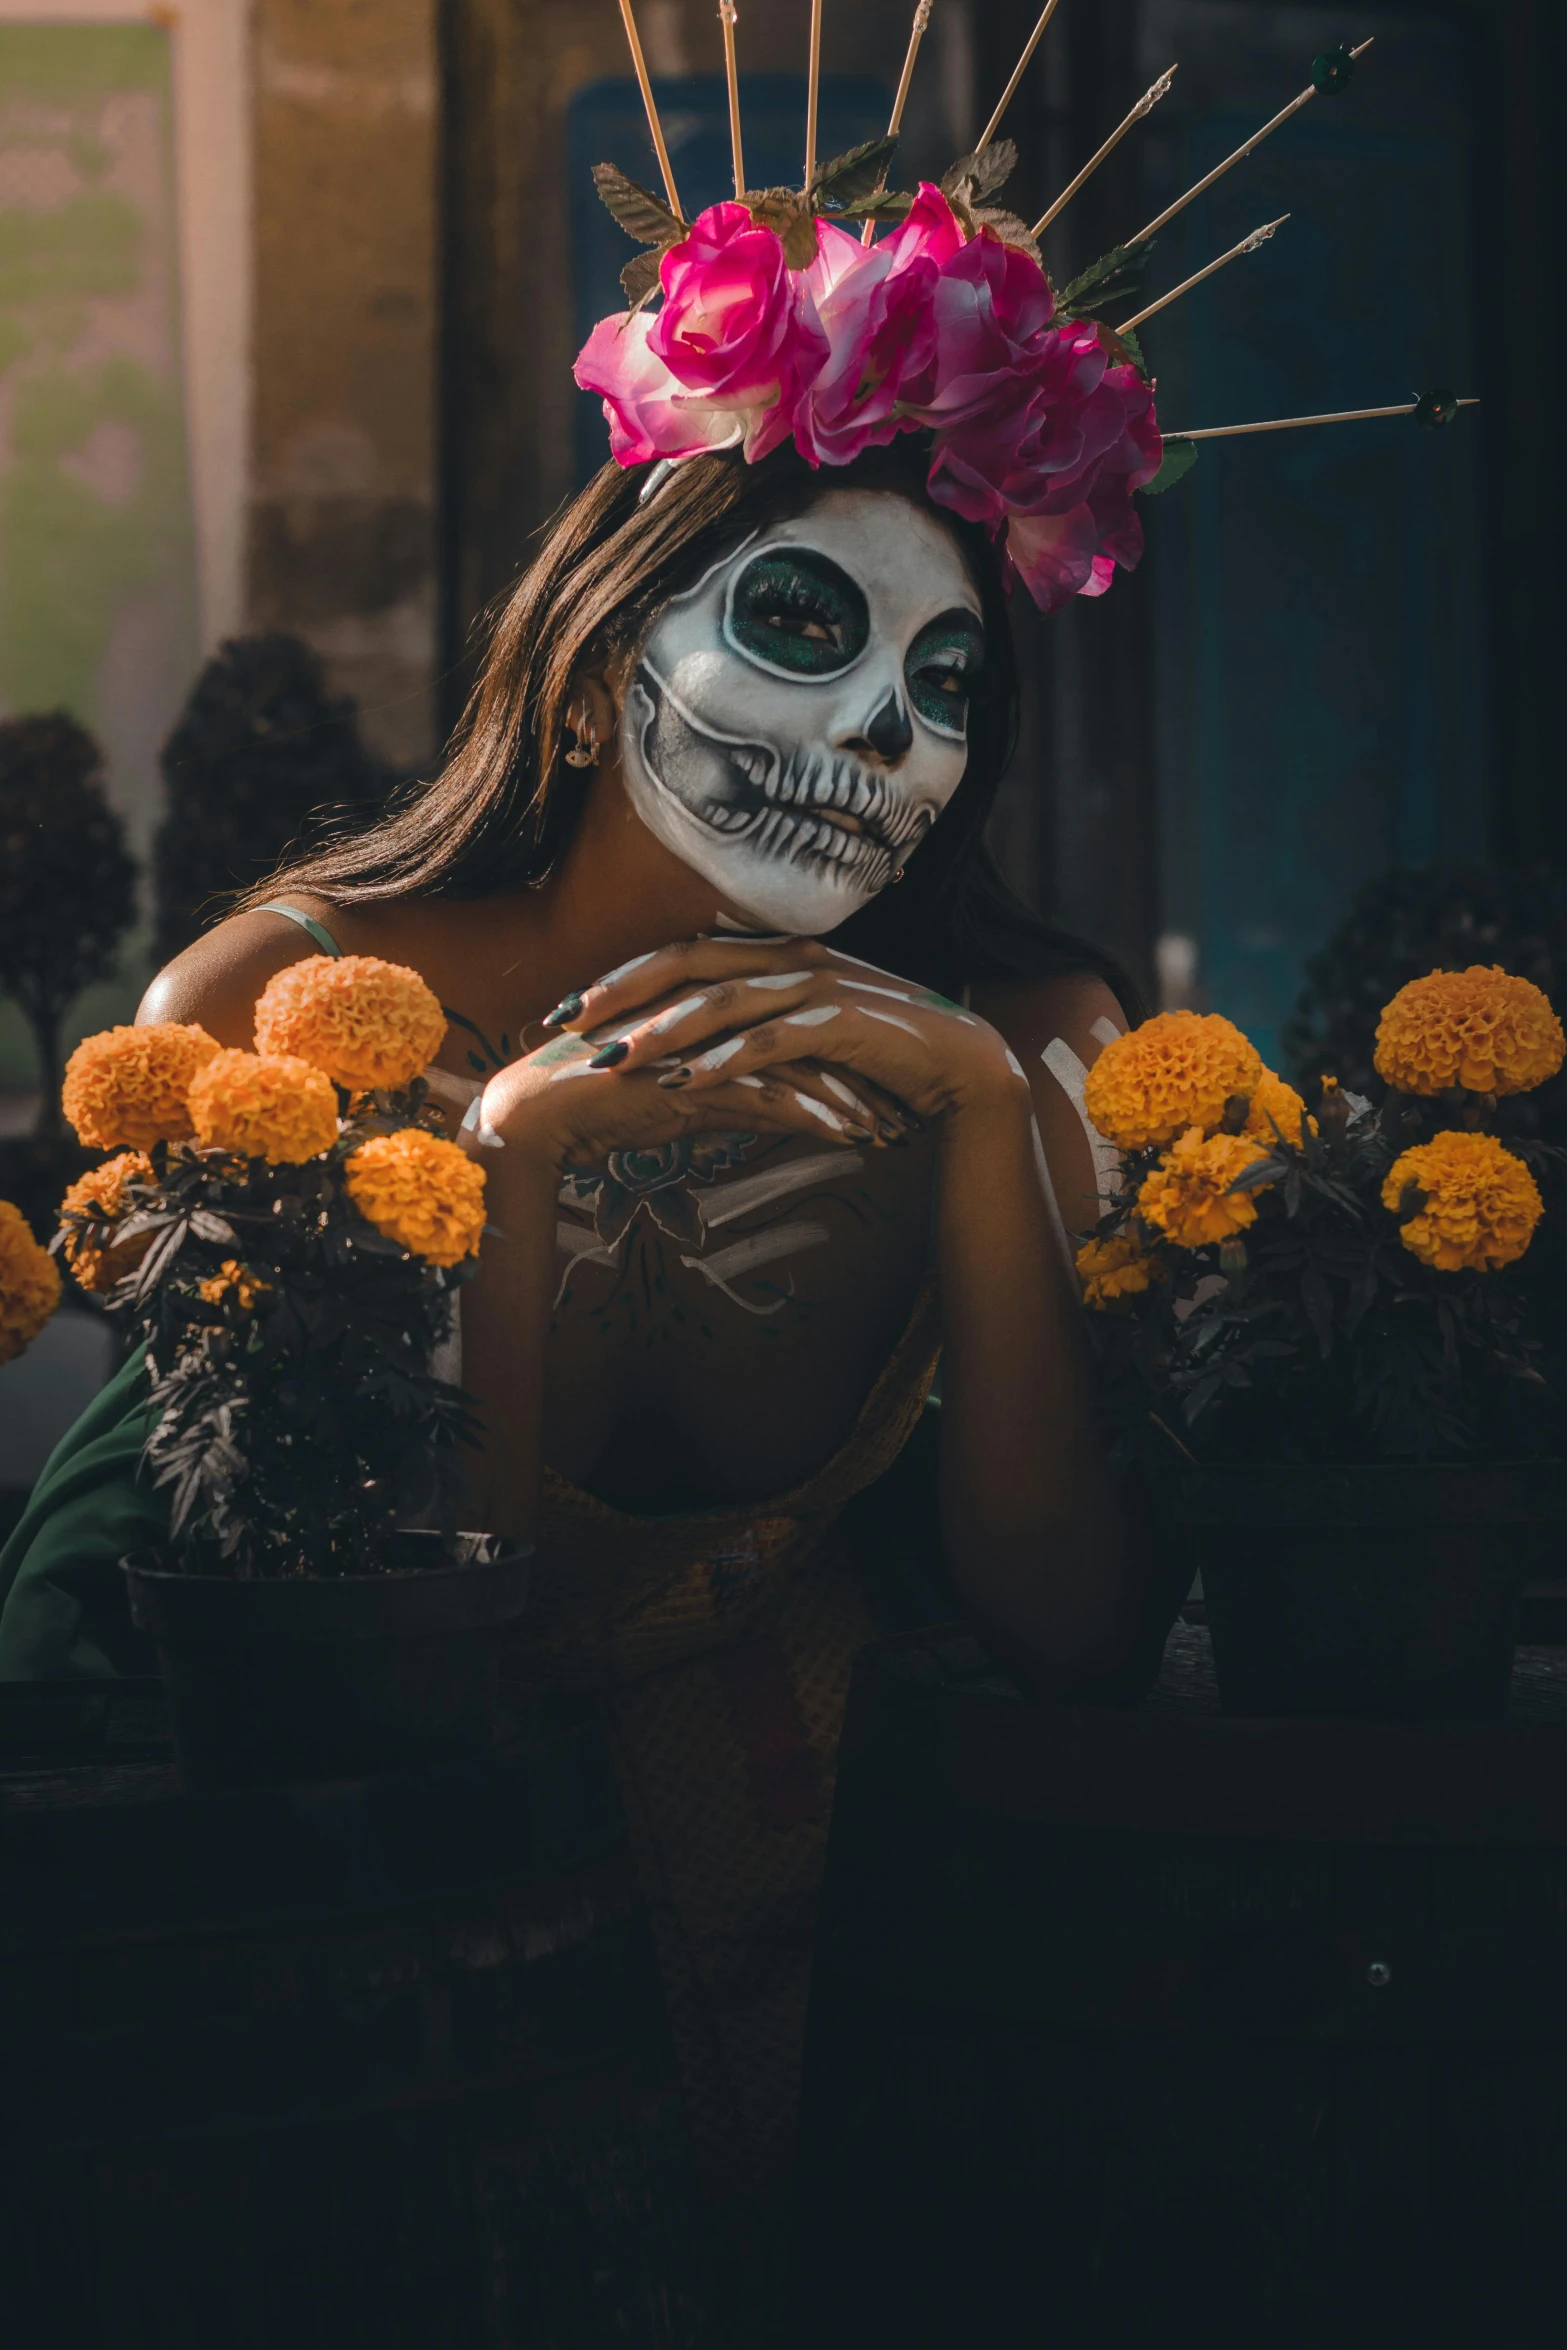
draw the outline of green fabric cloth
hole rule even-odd
[[[111,1676],[157,1670],[151,1644],[132,1627],[119,1561],[128,1553],[167,1540],[168,1497],[137,1477],[150,1414],[143,1348],[138,1348],[54,1449],[33,1490],[26,1511],[0,1553],[0,1680]]]

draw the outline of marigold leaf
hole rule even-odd
[[[640,308],[651,296],[660,283],[659,270],[661,255],[655,251],[646,251],[635,256],[625,264],[620,273],[620,282],[629,307],[634,310]],[[482,1073],[486,1066],[479,1056],[470,1052],[468,1056],[471,1066]]]
[[[816,260],[819,250],[819,238],[814,215],[808,210],[802,209],[796,213],[781,233],[786,264],[793,270],[805,270]]]
[[[874,220],[878,222],[897,222],[903,220],[911,209],[915,198],[909,191],[884,189],[878,193],[845,206],[840,216],[844,219]]]
[[[661,246],[677,241],[685,232],[685,225],[662,199],[633,181],[613,164],[601,163],[593,167],[592,177],[599,197],[616,222],[632,237],[644,245]]]
[[[1096,259],[1062,290],[1057,299],[1057,315],[1065,317],[1083,316],[1104,303],[1135,291],[1142,278],[1155,240],[1145,239],[1114,247]]]
[[[1197,462],[1197,443],[1183,436],[1164,436],[1162,461],[1158,473],[1142,487],[1142,495],[1160,495],[1183,478]]]
[[[982,201],[996,194],[1007,182],[1017,165],[1018,151],[1016,143],[1009,139],[996,139],[962,159],[965,175],[971,180],[973,199]]]
[[[886,134],[860,143],[819,167],[805,195],[814,209],[841,209],[875,192],[898,150],[899,140],[895,135]]]
[[[1042,267],[1040,249],[1029,227],[1019,216],[1001,208],[980,205],[974,208],[973,219],[977,226],[990,229],[1005,245],[1023,251]]]

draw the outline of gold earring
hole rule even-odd
[[[599,738],[590,716],[584,713],[579,722],[567,721],[574,736],[574,747],[564,753],[565,763],[580,769],[596,765],[599,757]]]
[[[892,876],[892,885],[899,884],[904,878],[905,868],[896,868]]]

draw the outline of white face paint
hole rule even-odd
[[[947,531],[905,499],[885,491],[826,491],[807,512],[750,539],[659,613],[628,688],[621,729],[623,770],[634,809],[659,839],[759,927],[815,936],[832,930],[889,884],[952,797],[965,771],[968,697],[985,652],[977,595]]]

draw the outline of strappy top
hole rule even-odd
[[[341,959],[343,951],[328,929],[314,918],[297,908],[280,901],[270,901],[252,910],[261,913],[275,913],[292,921],[305,931],[322,952],[335,959]]]
[[[753,1503],[667,1516],[642,1516],[616,1509],[544,1466],[537,1548],[520,1645],[532,1674],[555,1685],[589,1689],[613,1686],[741,1638],[786,1579],[818,1550],[846,1503],[889,1468],[916,1425],[933,1381],[940,1345],[934,1280],[927,1282],[843,1444],[817,1472],[786,1494]],[[280,900],[257,907],[297,923],[323,952],[341,958],[342,949],[322,923]],[[443,1375],[461,1376],[455,1363],[442,1363]]]

